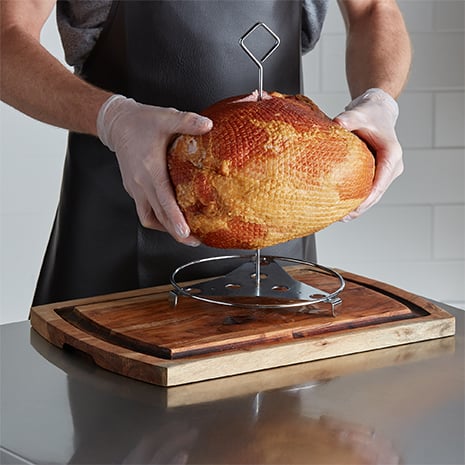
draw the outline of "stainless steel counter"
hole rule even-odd
[[[225,463],[388,464],[465,464],[464,311],[440,305],[456,317],[457,335],[453,337],[407,345],[172,388],[162,388],[125,378],[100,369],[83,356],[53,347],[33,331],[28,322],[4,325],[1,329],[1,463],[143,464],[148,463]]]

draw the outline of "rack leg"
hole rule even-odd
[[[260,286],[261,276],[261,250],[257,248],[256,252],[255,263],[255,283],[258,290]]]

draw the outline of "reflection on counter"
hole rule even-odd
[[[115,399],[109,401],[106,395],[96,396],[94,390],[87,392],[88,387],[70,380],[69,397],[75,430],[75,452],[69,463],[115,463],[134,464],[199,463],[232,464],[249,463],[272,464],[389,464],[399,463],[399,457],[390,443],[370,428],[325,416],[308,417],[302,414],[300,391],[283,391],[260,394],[257,406],[257,396],[250,395],[215,402],[213,409],[209,403],[186,406],[170,409],[151,407],[141,403],[118,401],[118,409],[114,409]],[[109,438],[113,438],[112,447],[108,447]]]
[[[397,368],[431,359],[452,356],[455,350],[455,338],[445,338],[358,354],[170,388],[159,387],[119,376],[101,369],[78,353],[57,349],[31,330],[30,341],[35,350],[66,373],[68,382],[68,398],[72,416],[74,436],[74,452],[68,463],[122,463],[126,464],[163,463],[230,463],[290,464],[295,463],[318,464],[397,464],[402,460],[392,442],[376,429],[375,423],[360,418],[355,410],[353,418],[347,414],[337,415],[337,411],[324,404],[325,395],[347,377],[362,375],[381,368]],[[354,407],[349,404],[348,411],[353,412]]]

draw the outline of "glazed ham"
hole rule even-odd
[[[178,202],[193,233],[206,245],[223,248],[255,249],[278,244],[316,232],[339,220],[356,208],[369,195],[374,175],[374,158],[363,141],[331,120],[309,99],[301,95],[293,96],[280,94],[275,92],[258,99],[256,93],[249,96],[228,98],[213,105],[201,113],[213,120],[213,130],[202,136],[180,135],[169,150],[168,165]]]

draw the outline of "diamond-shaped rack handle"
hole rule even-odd
[[[259,84],[258,88],[259,94],[259,99],[261,100],[263,96],[263,64],[271,55],[278,47],[280,44],[280,38],[263,22],[257,23],[250,29],[240,38],[239,43],[242,48],[254,62],[257,66],[259,70]],[[245,44],[245,40],[255,31],[261,27],[272,36],[274,40],[274,44],[266,54],[260,59],[255,56],[249,49]]]

